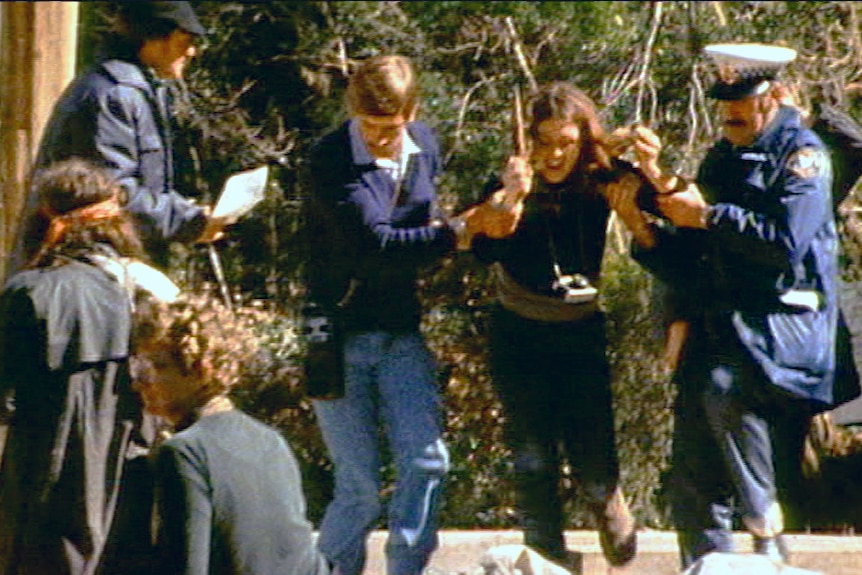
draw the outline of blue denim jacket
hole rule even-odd
[[[159,87],[156,80],[147,76],[139,63],[112,58],[100,63],[76,78],[66,89],[54,107],[40,144],[36,165],[40,167],[75,156],[83,158],[106,167],[126,190],[128,201],[126,208],[136,217],[141,235],[151,256],[161,264],[166,257],[169,241],[190,241],[199,236],[206,223],[203,210],[174,189],[173,143],[171,133],[170,103],[164,86]],[[35,211],[36,200],[32,198],[32,211]]]
[[[386,170],[378,167],[357,130],[351,128],[351,119],[318,141],[312,151],[310,160],[311,196],[307,203],[307,226],[310,259],[306,277],[311,298],[330,310],[343,301],[342,317],[348,327],[355,330],[391,329],[413,329],[418,327],[421,308],[415,292],[419,270],[454,248],[454,232],[439,219],[435,181],[441,169],[439,146],[431,129],[420,122],[411,122],[406,129],[421,151],[411,156],[405,171],[401,189],[396,198],[396,182]]]
[[[832,174],[828,153],[816,135],[802,125],[798,111],[783,106],[751,147],[737,147],[722,139],[709,151],[698,173],[698,184],[711,206],[707,220],[708,230],[676,229],[668,225],[659,231],[659,245],[651,251],[635,253],[636,258],[670,285],[681,313],[696,323],[730,322],[740,342],[772,383],[800,397],[826,404],[831,404],[835,366],[835,331],[837,318],[838,240],[833,214],[831,191]],[[798,305],[799,296],[809,301],[808,305]]]

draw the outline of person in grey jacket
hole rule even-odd
[[[110,55],[74,79],[56,103],[40,144],[36,161],[36,169],[72,157],[80,157],[105,167],[125,190],[125,207],[135,218],[139,233],[148,254],[157,265],[166,266],[169,242],[207,242],[219,237],[224,222],[208,216],[207,210],[175,190],[170,84],[182,79],[184,71],[196,51],[195,41],[206,32],[188,2],[127,2],[120,8],[117,30],[107,51]],[[36,199],[31,197],[25,212],[26,226],[18,247],[18,260],[28,259],[41,237],[46,222],[35,212]]]
[[[287,442],[277,431],[235,408],[227,393],[237,381],[243,361],[255,354],[255,338],[224,307],[193,296],[182,296],[171,304],[139,305],[137,309],[132,370],[134,385],[149,412],[171,422],[174,432],[154,452],[156,506],[158,511],[157,562],[150,572],[164,574],[219,575],[326,575],[330,570],[326,560],[313,544],[312,525],[306,517],[299,465]]]

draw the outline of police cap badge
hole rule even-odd
[[[735,44],[717,44],[705,46],[704,52],[711,57],[717,67],[718,79],[708,92],[709,97],[720,100],[737,100],[750,96],[763,94],[768,90],[770,81],[775,79],[784,66],[796,58],[796,50],[784,47],[752,43],[737,43]]]

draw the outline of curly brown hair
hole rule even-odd
[[[145,353],[149,350],[161,350],[167,352],[184,374],[195,380],[199,387],[195,395],[197,405],[202,405],[212,397],[227,394],[239,381],[244,367],[253,361],[259,349],[258,340],[249,328],[222,304],[204,295],[184,294],[174,302],[166,303],[149,300],[142,301],[136,306],[133,337],[133,349],[135,354]]]

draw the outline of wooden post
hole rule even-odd
[[[0,286],[12,270],[14,245],[27,195],[27,180],[41,134],[54,103],[75,72],[78,16],[78,2],[36,2],[15,1],[0,3],[0,78],[4,78],[0,85],[0,263]]]

